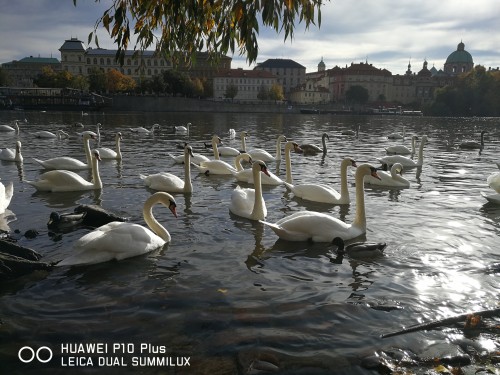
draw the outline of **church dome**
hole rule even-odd
[[[463,42],[460,42],[457,47],[457,50],[451,53],[448,57],[446,61],[447,64],[473,64],[473,60],[471,54],[464,49],[465,46]]]

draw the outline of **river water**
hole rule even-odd
[[[346,156],[378,166],[387,146],[402,142],[387,140],[388,133],[407,131],[404,143],[409,146],[411,134],[428,136],[422,169],[405,170],[404,176],[412,183],[408,189],[366,188],[367,241],[386,242],[385,255],[369,259],[338,258],[334,245],[284,242],[265,226],[230,214],[228,208],[232,191],[238,184],[231,176],[205,176],[192,169],[194,192],[190,195],[176,194],[178,219],[162,207],[155,210],[156,217],[170,231],[172,242],[153,254],[85,267],[57,267],[50,272],[38,272],[0,285],[0,365],[6,374],[67,373],[71,364],[81,365],[72,373],[220,374],[281,372],[289,374],[371,373],[363,365],[362,359],[392,348],[432,357],[433,346],[463,340],[459,330],[425,331],[383,339],[379,336],[413,324],[469,312],[498,307],[498,283],[500,207],[487,202],[480,192],[493,192],[486,184],[487,176],[499,170],[499,118],[373,117],[281,114],[166,113],[88,113],[1,112],[0,124],[23,118],[20,134],[0,133],[0,148],[13,147],[17,138],[22,142],[23,164],[1,161],[0,176],[3,183],[14,181],[15,191],[10,207],[10,231],[36,229],[40,235],[33,239],[18,236],[20,244],[38,251],[45,261],[58,261],[71,253],[71,244],[90,230],[83,228],[53,238],[45,227],[51,211],[68,212],[80,204],[97,204],[143,225],[142,205],[152,191],[146,188],[138,174],[168,171],[183,177],[183,165],[173,163],[167,154],[181,154],[176,145],[188,140],[196,152],[210,155],[203,145],[216,133],[227,145],[239,148],[239,139],[229,140],[229,129],[249,131],[247,146],[275,151],[275,140],[280,133],[300,143],[320,143],[322,132],[329,133],[328,154],[324,157],[292,154],[294,183],[318,181],[340,188],[340,161]],[[75,134],[74,122],[82,122],[87,130],[95,130],[95,123],[101,123],[101,146],[114,147],[114,133],[121,130],[123,161],[104,161],[99,164],[103,190],[77,193],[38,193],[22,179],[33,180],[44,171],[31,159],[67,155],[84,160],[82,142]],[[296,198],[282,186],[263,188],[268,211],[267,220],[272,222],[301,209],[318,210],[352,223],[356,210],[353,173],[348,173],[352,204],[345,206],[318,204]],[[49,347],[54,357],[46,363],[22,363],[17,356],[23,346]],[[166,357],[179,361],[189,357],[189,367],[134,366],[133,359]],[[87,349],[74,355],[64,351],[67,344],[108,344],[106,351],[91,355]],[[484,150],[460,150],[457,146],[462,139],[478,138],[481,130],[487,130]],[[66,129],[72,136],[64,140],[35,139],[33,131]],[[161,134],[136,136],[128,128],[160,123]],[[498,341],[482,336],[473,341],[479,350],[498,350]],[[192,123],[189,135],[173,134],[173,126]],[[359,138],[342,135],[342,131],[359,128]],[[99,367],[99,356],[114,362],[112,367]],[[46,348],[39,353],[43,361],[49,356]],[[268,163],[270,170],[276,172],[276,163]],[[284,165],[277,170],[284,179]],[[20,355],[29,358],[29,348]],[[78,172],[89,179],[89,172]]]

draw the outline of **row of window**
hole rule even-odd
[[[241,91],[258,91],[260,90],[262,86],[237,86],[238,90]],[[226,91],[228,86],[224,85],[216,85],[216,90],[222,91]],[[266,87],[269,89],[269,86]]]

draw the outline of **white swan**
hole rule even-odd
[[[218,150],[220,155],[225,156],[237,156],[242,153],[241,152],[241,151],[235,148],[227,146],[218,146]],[[246,149],[245,148],[245,138],[247,137],[248,133],[244,131],[240,133],[241,142],[242,146],[242,150]]]
[[[410,183],[408,180],[401,176],[403,170],[403,166],[399,163],[396,163],[392,165],[390,172],[386,171],[381,171],[379,170],[377,174],[379,178],[375,178],[371,176],[366,176],[364,180],[364,184],[375,185],[393,187],[409,187]]]
[[[418,159],[416,162],[410,158],[405,156],[400,155],[396,155],[386,156],[382,158],[377,159],[383,164],[387,164],[387,165],[391,166],[396,163],[400,163],[404,167],[418,167],[423,165],[423,150],[424,146],[427,141],[427,135],[423,135],[421,141],[419,148]]]
[[[235,129],[231,129],[233,128],[229,129],[228,134],[229,132],[229,137],[230,139],[234,139],[236,135],[236,133]]]
[[[250,155],[246,153],[242,153],[236,157],[235,164],[237,171],[232,172],[232,173],[238,181],[243,182],[250,184],[254,184],[254,178],[252,168],[248,169],[244,169],[241,165],[241,160],[245,160],[252,163],[252,159]],[[260,175],[262,185],[271,185],[276,186],[280,185],[284,183],[284,181],[274,174],[268,170],[268,174]]]
[[[76,241],[73,246],[72,255],[58,263],[58,266],[69,266],[94,264],[114,260],[120,260],[148,253],[163,246],[167,243],[171,241],[171,235],[155,218],[152,211],[155,204],[160,203],[169,209],[176,218],[176,203],[174,199],[170,194],[163,192],[157,192],[148,198],[144,204],[143,211],[144,219],[147,225],[151,230],[141,225],[132,223],[115,221],[100,227],[85,235]]]
[[[238,186],[234,189],[231,196],[231,200],[229,208],[230,212],[238,216],[253,220],[264,220],[267,215],[267,208],[262,193],[261,176],[261,172],[268,176],[267,166],[263,161],[257,160],[253,162],[252,168],[253,178],[255,182],[255,189],[249,188],[242,188]]]
[[[297,153],[301,153],[302,151],[297,143],[290,141],[288,141],[285,145],[285,151],[286,173],[286,182],[292,185],[293,181],[291,163],[291,151],[293,150]]]
[[[12,127],[8,125],[0,125],[0,132],[16,132],[18,135],[20,130],[19,128],[18,121],[19,120],[15,120],[14,124],[15,128]]]
[[[284,135],[277,136],[276,147],[276,157],[272,156],[270,153],[263,149],[256,149],[246,150],[246,143],[243,144],[243,150],[249,154],[250,154],[253,159],[257,160],[261,160],[265,162],[270,162],[274,161],[281,160],[281,142],[286,142],[287,140]]]
[[[356,131],[348,129],[341,132],[342,135],[354,136],[358,137],[359,136],[359,132],[360,126],[358,125],[356,129]]]
[[[82,170],[92,168],[90,147],[89,143],[90,139],[96,140],[95,133],[91,132],[83,135],[84,148],[86,159],[86,163],[74,158],[70,157],[56,157],[49,159],[43,161],[36,158],[32,159],[46,169],[59,169]]]
[[[152,126],[151,130],[149,130],[143,127],[139,127],[131,128],[129,130],[134,133],[143,134],[150,134],[154,133],[155,130],[160,130],[160,125],[157,123],[156,123]]]
[[[403,125],[403,129],[402,134],[398,133],[391,133],[386,137],[389,139],[404,139],[405,135],[405,128]]]
[[[101,159],[113,159],[120,160],[122,159],[122,155],[120,145],[120,143],[122,139],[122,134],[121,132],[117,132],[115,136],[115,143],[116,151],[109,148],[103,147],[98,148],[95,150],[98,150],[100,155]]]
[[[347,181],[347,168],[350,166],[356,167],[356,162],[350,158],[345,158],[341,163],[340,171],[341,169],[341,193],[339,194],[337,190],[326,184],[312,183],[307,184],[295,185],[285,182],[285,186],[293,192],[295,196],[306,200],[332,204],[350,204],[350,199]],[[291,168],[291,163],[287,160],[286,169]]]
[[[312,144],[304,144],[300,145],[300,147],[303,151],[304,156],[305,155],[315,155],[321,152],[324,156],[327,153],[326,138],[329,140],[329,137],[327,133],[323,133],[322,138],[322,148],[316,145]]]
[[[14,190],[13,187],[13,182],[11,182],[5,187],[1,181],[0,183],[0,214],[4,214],[12,199]]]
[[[101,123],[97,123],[96,126],[96,132],[90,131],[77,132],[77,135],[82,137],[86,134],[93,135],[98,144],[100,143],[100,139],[101,135],[100,131]]]
[[[332,242],[335,237],[340,237],[345,240],[352,239],[366,233],[366,223],[365,208],[364,187],[363,178],[368,175],[377,176],[377,172],[375,168],[369,164],[363,164],[357,167],[355,178],[356,182],[356,211],[355,218],[352,224],[348,224],[327,214],[311,211],[299,211],[279,220],[275,223],[271,223],[264,221],[260,221],[264,224],[268,226],[282,239],[290,241]]]
[[[237,170],[237,166],[235,167],[224,161],[220,160],[217,143],[220,143],[220,139],[216,134],[212,138],[212,146],[214,154],[215,160],[203,161],[199,164],[192,163],[196,166],[200,173],[209,174],[226,175],[230,175]]]
[[[346,253],[351,257],[355,258],[370,257],[378,256],[382,255],[384,250],[386,246],[386,242],[381,242],[377,243],[373,242],[362,242],[352,243],[346,246],[343,239],[339,237],[335,237],[332,242],[333,245],[337,246],[337,253],[342,254]]]
[[[184,156],[185,160],[184,165],[184,180],[183,180],[171,173],[162,172],[150,175],[145,175],[141,174],[140,177],[144,182],[146,186],[154,190],[164,191],[174,193],[191,193],[193,189],[190,172],[190,167],[191,165],[190,158],[192,154],[192,147],[186,144],[184,151]]]
[[[193,153],[191,157],[191,161],[197,164],[199,164],[204,161],[208,161],[210,160],[207,156],[197,153]],[[167,154],[174,162],[180,164],[184,163],[185,157],[184,158],[184,153],[180,155],[176,156],[172,155],[171,153]],[[184,146],[188,143],[184,143],[183,150]]]
[[[18,163],[23,162],[23,157],[21,151],[21,142],[17,140],[16,144],[16,148],[14,149],[7,148],[0,150],[0,160],[9,161],[20,162]]]
[[[62,139],[63,135],[64,137],[68,134],[61,130],[57,130],[56,133],[55,133],[48,131],[38,131],[31,134],[37,138],[55,138]]]
[[[63,170],[52,170],[41,174],[36,181],[25,181],[29,184],[35,187],[38,191],[59,192],[82,191],[98,189],[102,189],[102,182],[99,174],[98,163],[100,159],[99,152],[94,150],[92,157],[92,181],[89,182],[73,171]]]
[[[411,146],[411,150],[407,147],[404,145],[398,145],[390,146],[385,149],[388,154],[395,154],[404,155],[415,154],[415,143],[418,138],[416,135],[412,135]]]
[[[185,125],[187,126],[174,126],[174,129],[176,133],[189,133],[189,129],[190,129],[191,124],[190,122]]]
[[[488,186],[494,190],[498,193],[500,193],[500,172],[496,172],[496,173],[491,174],[487,179]]]
[[[487,193],[481,192],[481,195],[487,200],[491,203],[495,204],[499,204],[500,206],[500,193],[493,194],[489,195]]]
[[[465,149],[482,149],[484,146],[484,134],[488,132],[484,130],[482,132],[481,130],[480,141],[480,142],[475,141],[471,140],[461,142],[459,145],[460,148]]]

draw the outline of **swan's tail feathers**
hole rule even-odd
[[[286,234],[285,230],[279,226],[279,225],[262,220],[259,220],[259,222],[269,227],[280,237],[285,236]]]
[[[148,176],[143,174],[141,174],[139,175],[140,179],[145,180],[149,177]]]
[[[294,186],[294,185],[284,181],[285,182],[283,182],[287,189],[292,190],[293,190]]]
[[[33,160],[42,166],[44,166],[44,162],[42,160],[34,158],[32,158]]]

